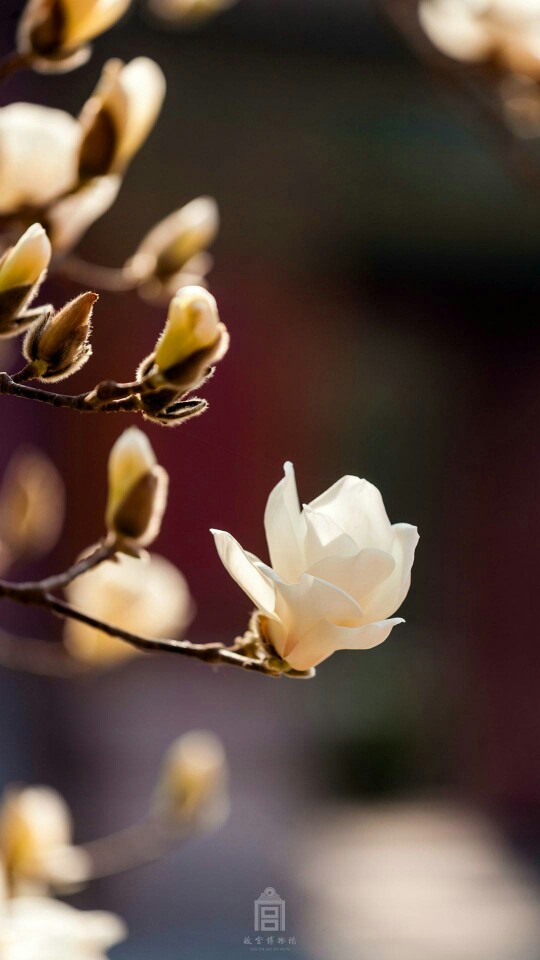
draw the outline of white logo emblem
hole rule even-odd
[[[277,893],[273,887],[267,887],[263,892],[258,899],[254,901],[254,931],[275,932],[285,931],[285,902]]]

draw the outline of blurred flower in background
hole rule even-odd
[[[22,447],[13,456],[6,467],[0,488],[0,568],[4,569],[20,558],[31,559],[46,555],[55,545],[60,535],[64,519],[64,483],[57,469],[47,455],[35,447]]]

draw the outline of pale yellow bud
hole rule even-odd
[[[32,286],[38,282],[49,265],[51,254],[51,245],[44,229],[40,224],[35,223],[24,233],[15,245],[4,257],[0,263],[0,291],[19,286]]]
[[[123,539],[146,545],[157,536],[166,504],[168,477],[165,471],[159,466],[152,448],[146,436],[138,428],[130,427],[120,436],[111,450],[108,467],[108,498],[106,512],[106,523],[109,531]]]
[[[161,374],[176,367],[195,354],[215,344],[219,339],[222,328],[215,299],[205,288],[196,286],[182,287],[171,301],[166,325],[156,347],[155,362]]]
[[[94,304],[99,295],[90,291],[80,295],[68,303],[57,313],[47,313],[28,331],[23,346],[23,352],[26,359],[34,364],[37,378],[48,381],[57,381],[69,376],[81,368],[91,355],[92,351],[88,341],[91,331],[91,318]]]
[[[184,735],[172,744],[165,756],[154,799],[154,814],[170,828],[180,831],[191,829],[211,830],[221,826],[229,814],[228,771],[225,753],[221,740],[212,733],[204,730],[195,730]]]
[[[119,59],[109,60],[104,66],[101,77],[94,94],[84,106],[80,119],[83,135],[80,152],[80,175],[84,178],[122,172],[147,138],[156,121],[162,106],[166,85],[163,73],[155,62],[145,57],[138,57],[126,65]]]
[[[17,37],[17,47],[20,53],[31,57],[33,64],[37,69],[51,72],[69,70],[85,62],[91,52],[85,45],[91,40],[108,29],[118,21],[130,6],[131,0],[28,0],[20,19]]]
[[[158,638],[177,637],[182,635],[192,618],[194,609],[187,582],[178,569],[164,558],[152,554],[139,559],[123,555],[116,562],[103,564],[73,581],[67,589],[68,599],[79,609],[115,626],[144,636]],[[65,625],[64,642],[71,655],[79,660],[95,666],[109,667],[137,655],[137,649],[119,639],[74,620],[68,620]]]
[[[79,880],[84,870],[83,863],[86,859],[84,853],[71,846],[72,832],[72,819],[69,809],[60,794],[51,788],[41,786],[24,788],[9,788],[4,795],[0,809],[0,852],[8,875],[15,888],[25,881],[46,884],[50,882],[69,883]]]

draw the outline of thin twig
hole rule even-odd
[[[16,636],[0,629],[0,667],[21,673],[52,678],[70,679],[90,673],[92,668],[70,656],[64,646],[60,644],[34,638]]]
[[[82,413],[109,412],[131,412],[140,410],[140,405],[136,390],[141,390],[141,385],[131,384],[127,385],[115,384],[116,393],[105,401],[100,399],[97,393],[97,388],[78,395],[60,394],[18,382],[6,372],[0,372],[0,394],[5,394],[47,404],[59,408],[65,408],[75,410]]]
[[[83,879],[90,881],[119,874],[155,862],[171,851],[172,847],[187,839],[190,834],[186,831],[186,835],[174,836],[164,830],[160,823],[154,820],[147,820],[91,842],[81,845],[80,849],[89,857],[88,875]]]
[[[114,292],[126,292],[137,288],[138,284],[133,277],[129,277],[121,268],[116,268],[90,263],[75,255],[70,255],[59,261],[55,268],[56,273],[89,287]]]

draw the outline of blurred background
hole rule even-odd
[[[223,221],[210,285],[232,336],[232,350],[205,391],[210,412],[174,432],[148,426],[149,437],[172,480],[168,513],[157,548],[186,573],[199,610],[189,639],[230,641],[245,628],[250,604],[222,568],[207,528],[229,529],[245,547],[264,557],[263,506],[287,459],[294,460],[302,500],[308,501],[345,473],[365,476],[382,490],[391,520],[416,523],[422,535],[403,624],[373,652],[336,654],[310,683],[279,682],[166,657],[142,659],[96,678],[70,682],[1,674],[0,779],[48,783],[63,792],[75,815],[78,840],[88,840],[143,816],[162,755],[171,739],[193,726],[213,729],[225,740],[233,775],[233,815],[222,832],[193,842],[161,863],[93,886],[72,903],[115,910],[127,919],[131,939],[111,954],[119,960],[239,960],[250,953],[254,900],[270,884],[286,899],[288,950],[297,960],[417,960],[421,958],[538,960],[540,952],[536,866],[540,860],[540,725],[537,624],[540,361],[538,326],[540,199],[512,180],[487,142],[439,92],[396,35],[374,0],[244,0],[197,30],[160,30],[137,6],[121,25],[97,40],[91,63],[65,78],[23,74],[1,90],[2,103],[26,99],[78,112],[110,56],[151,55],[165,70],[169,92],[158,127],[131,167],[116,205],[89,231],[79,250],[91,261],[120,266],[154,222],[200,193],[219,201]],[[81,417],[3,398],[2,459],[24,440],[43,445],[65,476],[68,493],[67,533],[51,559],[18,575],[58,570],[102,533],[107,450],[130,418]],[[108,376],[128,380],[163,325],[165,312],[130,295],[108,293],[95,308],[94,359],[68,385],[75,393]],[[9,607],[4,621],[19,631],[54,636],[59,624]],[[2,47],[10,49],[21,2],[2,0]],[[45,294],[58,304],[79,291],[76,284],[54,280]]]

